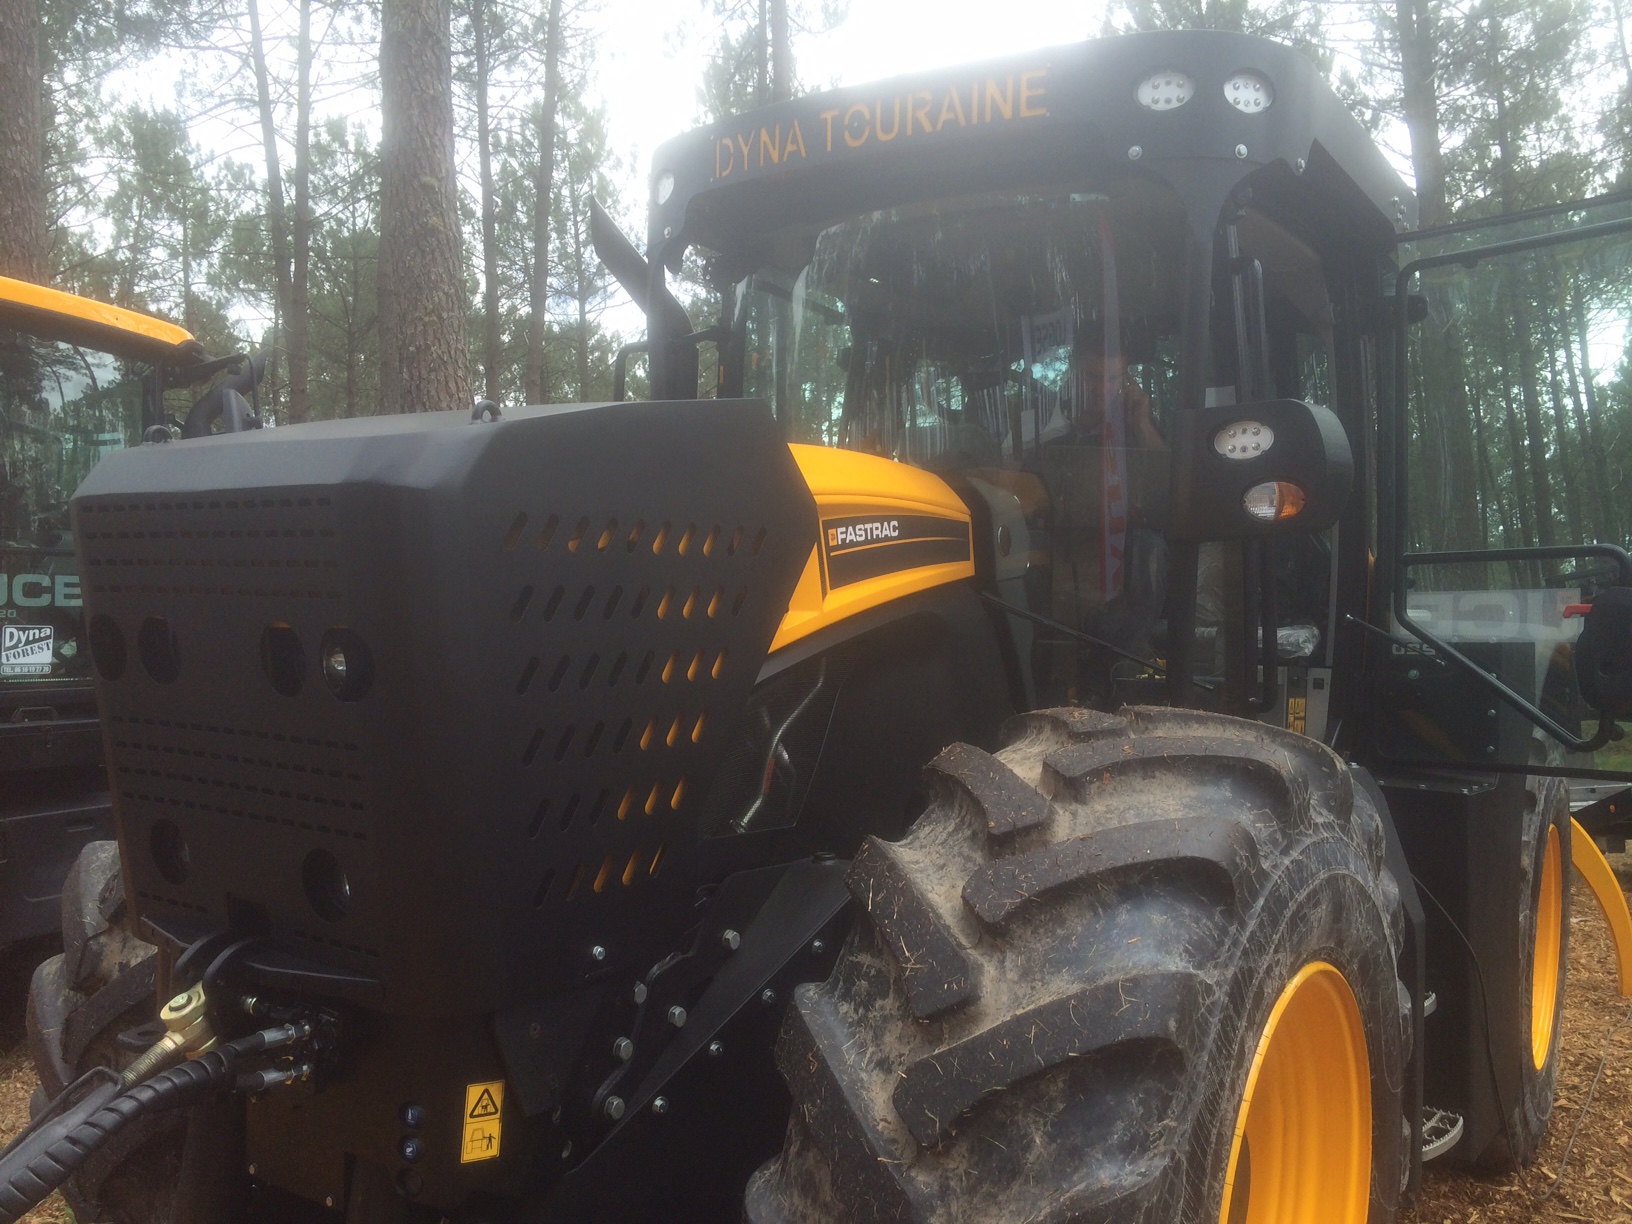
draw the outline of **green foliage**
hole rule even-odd
[[[709,122],[771,102],[780,84],[780,92],[791,98],[806,92],[797,74],[793,42],[797,37],[830,31],[842,23],[848,14],[849,0],[817,0],[801,3],[784,0],[704,0],[715,30],[713,48],[703,65],[697,95],[700,122]],[[779,47],[776,42],[781,27],[772,12],[777,4],[786,18],[786,44]],[[779,83],[774,80],[778,58],[789,66],[789,80]]]
[[[311,419],[353,416],[368,412],[378,400],[378,348],[376,270],[379,244],[378,149],[361,126],[331,118],[315,132],[312,147],[313,242],[311,256]]]

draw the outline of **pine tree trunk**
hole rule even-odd
[[[769,28],[771,51],[771,99],[776,102],[791,99],[793,95],[794,73],[788,0],[769,0]]]
[[[1519,361],[1522,422],[1528,452],[1515,455],[1514,480],[1519,481],[1528,469],[1535,534],[1529,538],[1546,547],[1555,541],[1547,453],[1542,426],[1534,336],[1530,321],[1530,304],[1524,291],[1513,287],[1504,295],[1513,324],[1513,342]],[[1505,70],[1503,31],[1495,15],[1486,22],[1489,41],[1486,48],[1495,72],[1493,91],[1496,115],[1497,155],[1497,183],[1502,213],[1514,212],[1519,207],[1513,131]]]
[[[1583,399],[1586,412],[1590,453],[1599,486],[1599,518],[1606,541],[1626,543],[1621,534],[1622,517],[1617,499],[1613,493],[1607,467],[1607,449],[1590,354],[1584,298],[1578,283],[1572,294],[1572,308],[1574,328],[1574,342],[1579,345],[1579,362]]]
[[[248,0],[247,10],[251,37],[251,55],[256,82],[258,105],[267,179],[268,225],[274,265],[276,293],[275,313],[287,323],[292,315],[292,278],[285,201],[265,52],[257,0]]]
[[[181,268],[181,326],[188,331],[193,331],[192,310],[192,266],[189,217],[185,208],[180,215],[180,243],[179,252]]]
[[[49,276],[43,92],[43,80],[39,45],[40,21],[36,0],[0,0],[0,274],[44,284]]]
[[[146,200],[137,205],[130,224],[130,237],[119,264],[120,271],[116,284],[114,304],[127,308],[136,308],[135,294],[139,255],[134,253],[149,250],[151,234],[147,219]]]
[[[1601,457],[1594,454],[1592,437],[1584,410],[1580,382],[1573,349],[1573,342],[1565,318],[1562,333],[1562,345],[1571,414],[1576,438],[1586,454],[1584,464],[1592,510],[1589,518],[1594,528],[1594,539],[1601,541],[1614,539],[1609,524],[1605,516],[1605,492],[1601,476]]]
[[[308,419],[310,411],[309,382],[310,356],[310,309],[309,304],[311,219],[310,196],[310,144],[312,47],[310,25],[312,0],[300,0],[296,131],[293,174],[294,180],[293,259],[288,327],[289,391],[289,420],[298,423]]]
[[[1397,32],[1400,49],[1403,84],[1403,107],[1411,144],[1411,154],[1418,195],[1418,224],[1425,229],[1446,221],[1446,189],[1437,93],[1436,60],[1438,53],[1436,26],[1431,0],[1396,0]]]
[[[1504,423],[1508,446],[1509,460],[1521,547],[1533,547],[1537,542],[1531,505],[1524,486],[1525,456],[1518,413],[1513,408],[1510,392],[1504,387],[1504,397],[1507,401]],[[1517,579],[1521,585],[1533,587],[1539,585],[1539,577],[1532,562],[1520,562],[1513,567],[1522,575]]]
[[[501,401],[501,340],[498,271],[499,252],[496,219],[496,191],[493,176],[491,126],[489,108],[490,51],[486,25],[488,0],[473,0],[471,10],[476,78],[475,92],[481,196],[481,222],[484,295],[483,376],[485,397],[497,404]]]
[[[1625,28],[1625,20],[1622,0],[1610,0],[1616,30],[1615,45],[1616,57],[1628,82],[1632,84],[1632,54],[1628,50]]]
[[[1583,476],[1575,458],[1576,448],[1582,439],[1571,439],[1566,398],[1558,360],[1558,337],[1549,317],[1544,315],[1547,375],[1549,396],[1552,402],[1554,431],[1557,443],[1558,467],[1563,477],[1565,510],[1571,543],[1587,539],[1580,494]]]
[[[361,359],[362,337],[368,325],[360,322],[363,282],[364,278],[358,253],[354,228],[348,243],[348,298],[345,306],[346,328],[345,377],[347,416],[361,415],[359,385],[359,367]]]
[[[554,171],[557,117],[560,83],[562,0],[550,0],[545,41],[544,97],[536,112],[538,131],[538,162],[535,173],[535,194],[533,224],[533,257],[529,285],[528,353],[524,376],[524,394],[528,403],[547,403],[546,356],[551,216],[554,194]]]
[[[1483,525],[1478,521],[1476,500],[1475,447],[1471,424],[1463,340],[1460,328],[1454,323],[1443,332],[1432,326],[1425,327],[1421,343],[1422,403],[1421,421],[1424,461],[1433,475],[1428,488],[1421,491],[1425,501],[1431,499],[1434,506],[1426,511],[1422,525],[1430,534],[1435,549],[1459,549],[1481,547],[1485,538]]]
[[[469,409],[471,401],[465,337],[466,308],[463,286],[455,183],[449,0],[383,0],[380,53],[382,132],[381,157],[381,238],[378,272],[381,366],[379,410],[384,413]]]
[[[589,333],[588,304],[592,291],[592,281],[586,247],[587,220],[579,198],[580,184],[571,184],[574,193],[571,215],[573,251],[574,289],[576,299],[577,321],[575,350],[577,392],[575,399],[578,403],[589,402]]]
[[[756,49],[757,55],[755,101],[756,106],[762,106],[768,103],[771,97],[770,64],[770,33],[768,9],[769,0],[758,0],[756,38]]]
[[[1492,500],[1504,547],[1513,548],[1518,546],[1514,537],[1514,526],[1505,495],[1494,475],[1484,428],[1482,406],[1476,401],[1470,404],[1476,448],[1485,492],[1487,514]],[[1483,537],[1486,547],[1489,541],[1488,532]]]
[[[1515,336],[1520,364],[1520,387],[1524,429],[1528,450],[1527,460],[1536,528],[1536,541],[1543,546],[1551,546],[1555,541],[1548,458],[1542,422],[1534,339],[1529,321],[1528,303],[1513,295]]]

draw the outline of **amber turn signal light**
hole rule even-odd
[[[1243,498],[1243,505],[1248,514],[1258,521],[1267,522],[1289,519],[1301,513],[1306,504],[1306,494],[1302,488],[1292,483],[1281,481],[1267,481],[1254,486],[1247,491]]]

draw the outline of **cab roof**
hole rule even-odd
[[[1333,231],[1392,246],[1396,231],[1415,226],[1416,198],[1315,66],[1293,48],[1261,37],[1192,29],[1115,36],[796,98],[701,127],[662,144],[655,153],[651,176],[649,249],[671,264],[686,244],[727,250],[791,224],[818,223],[903,202],[1007,185],[1027,186],[1050,174],[1072,177],[1130,165],[1177,182],[1203,172],[1213,181],[1239,181],[1263,170],[1297,182],[1297,194],[1309,197],[1310,211],[1332,213]],[[1194,92],[1180,105],[1153,110],[1138,100],[1140,85],[1157,75],[1176,71],[1190,78]],[[1273,87],[1273,103],[1255,112],[1239,110],[1226,98],[1226,83],[1242,71],[1255,74]]]
[[[12,327],[52,339],[84,344],[123,356],[177,364],[191,364],[203,358],[203,349],[186,329],[154,317],[29,282],[0,276],[0,326]]]

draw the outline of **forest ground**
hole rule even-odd
[[[1401,1224],[1517,1224],[1530,1221],[1632,1222],[1632,1028],[1631,1024],[1614,1035],[1590,1111],[1580,1129],[1562,1182],[1545,1202],[1533,1202],[1517,1174],[1479,1176],[1432,1164],[1425,1171],[1422,1199]],[[1629,1002],[1617,997],[1615,967],[1608,929],[1588,889],[1578,877],[1575,882],[1563,1057],[1552,1125],[1537,1161],[1525,1176],[1533,1193],[1542,1191],[1551,1182],[1600,1062],[1608,1033],[1629,1016]],[[0,953],[0,1145],[27,1122],[29,1097],[37,1084],[27,1053],[22,1016],[28,981],[34,965],[56,950],[50,942],[37,942]],[[22,1224],[69,1224],[74,1217],[55,1195],[24,1220]],[[1612,857],[1623,886],[1632,892],[1632,855]]]

